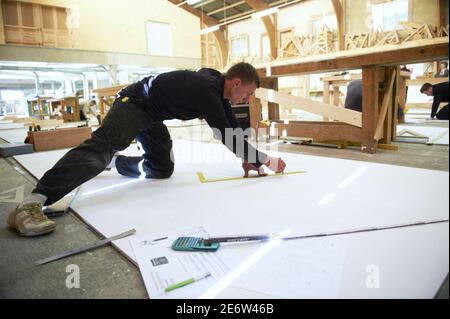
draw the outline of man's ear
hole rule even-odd
[[[234,80],[233,78],[233,87],[236,88],[240,86],[241,84],[241,80],[239,78],[235,78]]]

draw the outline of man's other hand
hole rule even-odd
[[[276,173],[280,173],[284,172],[285,166],[286,168],[286,164],[281,158],[275,157],[268,157],[268,160],[264,163],[268,168]]]

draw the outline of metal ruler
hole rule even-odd
[[[117,240],[134,234],[137,231],[134,229],[129,230],[129,231],[116,235],[112,237],[97,241],[87,244],[83,246],[70,249],[66,251],[50,257],[35,262],[35,266],[41,265],[57,260],[73,255],[88,251],[105,245],[115,240]]]
[[[273,177],[280,176],[297,174],[306,173],[305,171],[294,171],[292,172],[279,173],[273,174],[269,174],[265,176],[260,176],[254,175],[246,177],[241,176],[241,177],[222,178],[218,179],[206,179],[206,178],[203,172],[197,172],[197,175],[200,182],[203,183],[219,182],[224,181],[239,180],[251,178],[268,177]]]

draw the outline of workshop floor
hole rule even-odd
[[[78,245],[79,239],[94,240],[100,238],[88,226],[71,214],[57,218],[58,227],[65,232],[34,238],[26,238],[20,237],[6,225],[7,214],[18,204],[1,201],[9,194],[4,192],[25,184],[25,196],[30,193],[37,181],[20,167],[13,158],[0,158],[0,251],[2,255],[0,262],[0,298],[148,298],[147,294],[138,269],[112,247],[108,246],[90,252],[67,258],[65,263],[58,263],[37,267],[33,265],[34,261]],[[398,151],[379,150],[378,154],[363,154],[356,148],[338,149],[282,143],[277,143],[279,151],[397,165],[445,171],[449,170],[448,146],[405,143],[395,143],[400,146]],[[185,135],[187,139],[196,140],[211,141],[211,134],[197,131],[208,129],[203,126],[194,129],[190,128],[171,129],[171,133],[178,138]],[[66,281],[71,274],[67,266],[76,264],[80,271],[80,288],[67,288]],[[448,298],[448,275],[436,297],[441,298]]]

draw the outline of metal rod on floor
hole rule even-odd
[[[34,262],[36,266],[45,264],[54,261],[73,255],[91,250],[105,245],[115,240],[117,240],[134,234],[137,231],[134,229],[129,230],[129,231],[116,235],[112,237],[97,241],[87,244],[81,247],[76,247],[60,253],[56,255]]]

